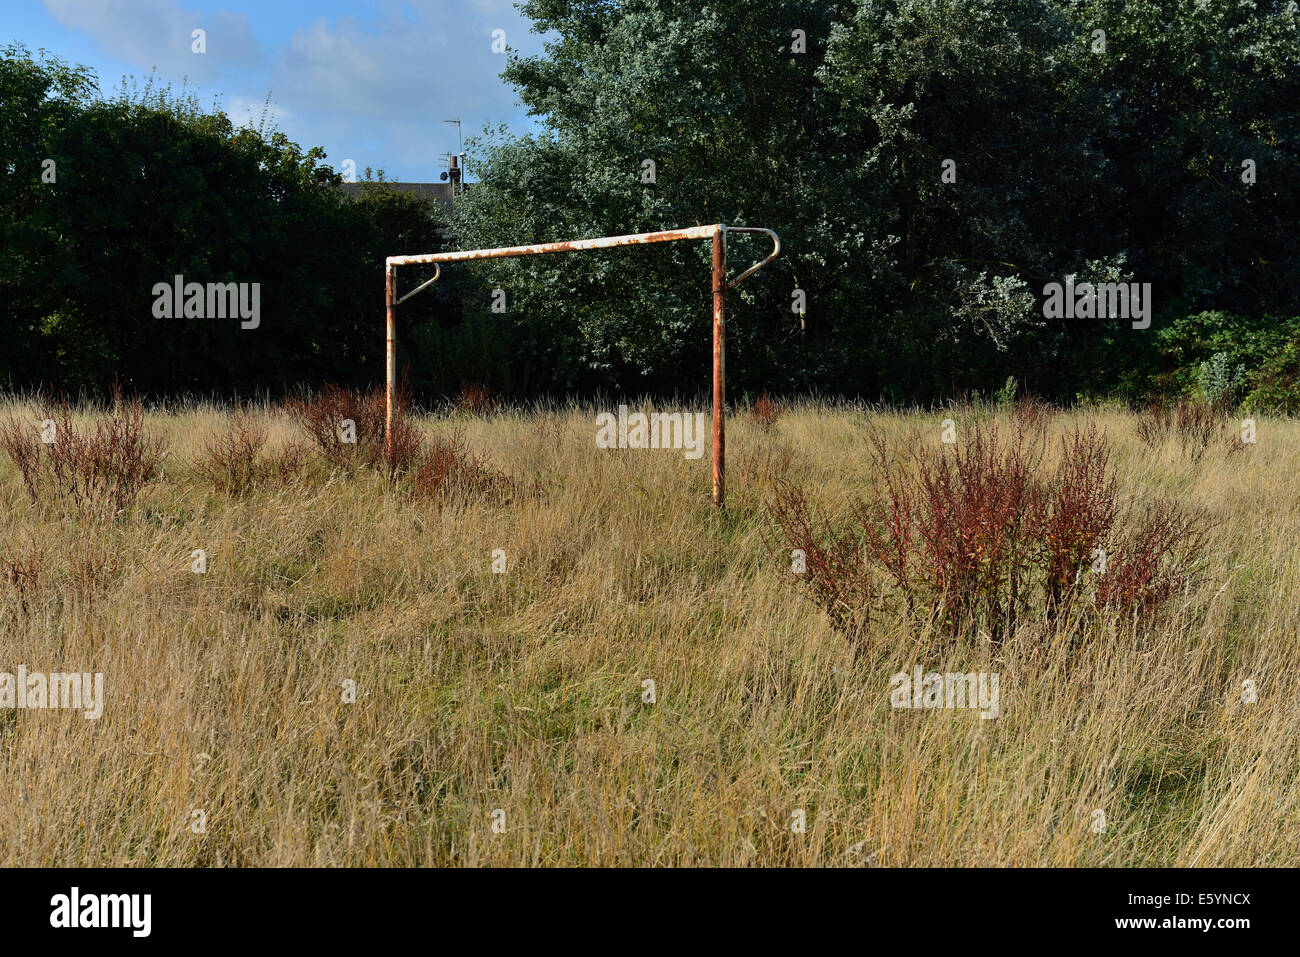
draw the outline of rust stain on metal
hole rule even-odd
[[[395,296],[396,266],[386,264],[385,273],[386,327],[386,417],[384,450],[386,459],[390,457],[395,384],[396,348],[395,313],[396,309]]]
[[[719,226],[712,236],[713,357],[713,501],[716,508],[723,508],[725,504],[725,297],[727,287],[726,276],[726,232],[724,227]]]
[[[681,240],[709,238],[719,226],[716,224],[663,231],[509,247],[443,253],[388,257],[387,264],[396,266],[468,261],[540,254],[580,251]]]
[[[434,283],[440,276],[440,264],[542,254],[572,252],[683,240],[712,239],[713,357],[713,502],[719,509],[725,506],[725,291],[773,261],[780,252],[780,239],[772,230],[760,227],[729,227],[720,223],[662,231],[479,250],[387,257],[385,262],[386,344],[386,411],[385,454],[389,454],[395,394],[396,362],[395,312],[398,305]],[[726,278],[726,234],[730,232],[764,233],[773,240],[773,251],[728,282]],[[396,270],[398,266],[435,264],[435,275],[400,298],[396,298]]]

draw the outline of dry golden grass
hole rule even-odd
[[[0,710],[0,863],[11,865],[1295,865],[1300,859],[1300,560],[1300,422],[1261,419],[1257,446],[1231,455],[1216,447],[1196,461],[1171,441],[1148,449],[1129,414],[1103,409],[1050,416],[1049,434],[1090,418],[1112,438],[1123,493],[1170,495],[1205,507],[1215,521],[1206,579],[1154,633],[1119,623],[1076,644],[1046,641],[1031,621],[995,652],[985,641],[959,646],[902,622],[876,631],[857,658],[794,584],[787,560],[762,546],[764,483],[781,460],[833,511],[863,489],[867,418],[899,436],[915,426],[938,439],[940,419],[976,413],[880,414],[803,405],[789,406],[769,435],[739,416],[729,422],[729,513],[711,510],[708,457],[689,462],[679,451],[599,451],[593,413],[578,410],[419,420],[426,433],[456,425],[493,466],[548,488],[508,506],[414,501],[373,472],[269,481],[247,496],[222,495],[197,475],[193,461],[225,413],[198,407],[149,414],[146,426],[169,443],[163,477],[109,528],[43,519],[31,508],[13,463],[0,461],[0,560],[44,555],[34,585],[0,580],[0,670],[103,671],[107,703],[98,722],[74,712]],[[889,676],[917,664],[934,671],[989,671],[1001,674],[1001,718],[983,722],[974,711],[899,711],[888,706]],[[263,409],[274,449],[291,438],[287,420]],[[189,570],[195,548],[207,550],[207,574]],[[791,832],[793,810],[806,811],[806,834]],[[10,401],[0,413],[34,416],[29,405]],[[1243,680],[1257,683],[1258,701],[1242,703]],[[206,812],[206,834],[192,833],[193,810]],[[507,553],[505,574],[490,571],[496,548]],[[357,682],[357,702],[342,702],[344,680]],[[644,680],[655,681],[657,703],[642,703]],[[1105,811],[1106,832],[1092,833],[1094,809]],[[505,833],[493,833],[493,809],[505,811]]]

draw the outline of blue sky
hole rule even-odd
[[[445,168],[444,153],[456,150],[456,127],[441,121],[459,116],[466,137],[501,121],[518,133],[535,128],[511,88],[499,78],[506,56],[493,52],[493,30],[504,30],[506,45],[522,54],[541,53],[543,40],[514,7],[514,0],[310,0],[219,0],[0,0],[0,46],[15,40],[94,69],[107,96],[119,88],[124,74],[144,80],[155,69],[158,80],[198,92],[200,104],[209,105],[216,93],[235,122],[259,119],[269,92],[274,125],[305,148],[320,145],[336,170],[351,158],[359,171],[370,165],[404,181],[434,181]],[[206,31],[206,53],[193,53],[192,30]]]

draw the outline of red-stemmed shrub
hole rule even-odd
[[[391,438],[386,442],[387,401],[385,388],[379,387],[368,393],[329,385],[313,395],[287,400],[285,407],[290,417],[304,430],[328,465],[347,472],[363,466],[384,466],[391,475],[407,471],[420,460],[422,442],[418,430],[406,415],[409,403],[405,390],[398,390],[394,400]]]
[[[525,483],[490,466],[486,456],[471,451],[461,434],[456,432],[448,435],[437,435],[431,440],[410,477],[410,491],[414,498],[442,504],[454,499],[485,502],[497,505],[509,504],[526,491]]]
[[[497,407],[497,402],[490,387],[483,383],[469,382],[463,384],[456,400],[456,409],[470,415],[482,416],[491,414]]]
[[[773,429],[782,414],[782,410],[775,401],[774,402],[765,390],[754,402],[750,409],[750,418],[761,431],[768,433]]]
[[[810,595],[836,628],[855,642],[868,622],[869,602],[872,586],[868,566],[863,560],[862,547],[855,537],[833,528],[824,520],[813,514],[802,489],[784,478],[776,478],[768,512],[784,533],[783,548],[792,573],[800,576]]]
[[[164,449],[162,440],[146,435],[143,426],[143,409],[138,399],[127,399],[115,387],[111,406],[105,414],[96,416],[89,425],[74,424],[74,410],[66,400],[43,403],[40,424],[25,423],[11,417],[0,426],[0,445],[19,469],[26,490],[33,504],[44,505],[87,521],[107,522],[129,509],[147,484],[159,475]]]
[[[1178,595],[1192,582],[1211,527],[1203,514],[1190,512],[1166,500],[1158,500],[1144,506],[1121,534],[1113,554],[1108,557],[1107,573],[1097,578],[1097,599],[1103,606],[1128,613],[1160,606]]]
[[[33,535],[24,548],[13,553],[0,557],[0,582],[7,582],[13,590],[19,616],[26,617],[30,612],[29,602],[34,596],[47,565],[45,549]]]
[[[260,457],[269,437],[266,425],[257,421],[249,411],[241,408],[236,410],[224,426],[208,437],[203,444],[200,458],[196,466],[197,473],[221,491],[237,494],[246,493],[269,472],[269,464]]]
[[[1085,431],[1076,430],[1061,439],[1061,456],[1056,468],[1035,504],[1034,531],[1043,553],[1041,560],[1047,615],[1054,618],[1069,602],[1069,592],[1079,580],[1082,568],[1091,567],[1096,550],[1104,545],[1114,526],[1118,512],[1116,478],[1110,467],[1110,450],[1093,425]]]
[[[803,585],[836,626],[856,643],[862,637],[869,609],[893,604],[911,618],[931,619],[952,636],[979,628],[996,643],[1013,632],[1026,615],[1039,615],[1046,625],[1065,618],[1082,596],[1090,595],[1096,606],[1121,612],[1153,611],[1193,578],[1209,525],[1202,516],[1165,504],[1150,505],[1122,524],[1108,442],[1094,428],[1076,429],[1061,440],[1059,461],[1047,469],[1042,441],[1000,438],[996,426],[971,424],[965,442],[944,448],[924,444],[913,434],[908,449],[899,456],[878,431],[871,437],[876,495],[853,504],[845,521],[834,523],[814,513],[803,490],[787,479],[778,480],[767,510],[776,532],[770,543],[782,550],[798,548],[807,556]]]

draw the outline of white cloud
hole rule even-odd
[[[346,17],[332,24],[322,19],[296,31],[283,53],[272,81],[275,89],[283,91],[289,100],[362,116],[390,115],[401,110],[422,112],[439,103],[454,103],[465,113],[475,113],[500,103],[502,90],[499,75],[505,64],[505,57],[491,52],[491,29],[500,28],[523,36],[528,30],[516,11],[496,0],[491,0],[489,12],[470,14],[454,12],[441,3],[435,13],[429,6],[413,8],[414,18],[388,14],[380,18],[374,29],[365,29],[356,18]]]
[[[142,70],[158,69],[164,76],[187,76],[199,79],[211,77],[230,67],[245,67],[258,61],[259,51],[246,15],[222,11],[206,14],[183,9],[173,0],[43,0],[47,11],[65,26],[85,33],[108,53],[131,63]],[[206,52],[200,55],[192,51],[192,33],[196,28],[206,31]]]
[[[279,104],[273,96],[268,104],[266,97],[254,98],[240,95],[236,95],[226,99],[223,104],[226,114],[236,126],[249,125],[255,128],[260,126],[265,111],[268,127],[282,128],[284,124],[296,120],[296,115]]]
[[[276,97],[302,113],[312,113],[312,132],[328,131],[332,161],[353,157],[359,164],[416,170],[407,179],[434,178],[444,168],[441,154],[456,146],[455,129],[441,121],[460,116],[466,136],[516,113],[512,91],[499,78],[507,59],[491,51],[492,29],[506,29],[509,44],[520,47],[531,36],[533,49],[541,44],[508,0],[475,0],[456,9],[443,0],[405,6],[406,15],[389,12],[366,24],[351,16],[334,21],[318,20],[295,31],[271,78]],[[305,126],[286,122],[286,131],[295,138]]]
[[[104,51],[145,71],[156,68],[163,82],[179,82],[183,76],[210,92],[222,92],[226,110],[234,122],[259,125],[268,91],[272,96],[271,124],[305,147],[324,144],[333,163],[352,157],[361,166],[386,167],[412,180],[434,178],[443,168],[441,154],[455,147],[455,129],[441,121],[459,115],[466,137],[478,132],[485,124],[521,119],[514,92],[498,78],[507,58],[491,51],[493,29],[505,30],[509,47],[532,52],[543,43],[509,0],[414,0],[353,16],[305,21],[275,45],[260,50],[246,15],[220,11],[208,13],[183,8],[178,0],[43,0],[49,13],[68,28],[84,32]],[[207,54],[191,53],[191,31],[197,27],[207,30]],[[286,11],[279,8],[276,19],[284,21]]]

